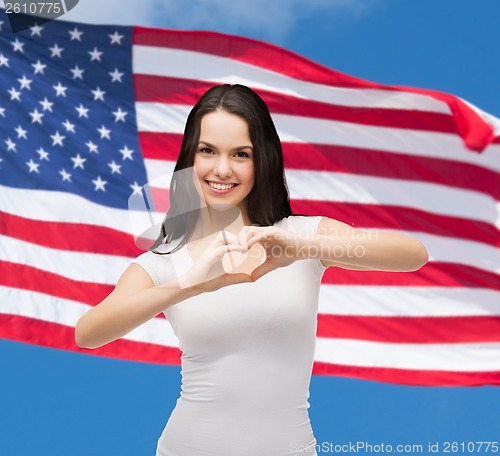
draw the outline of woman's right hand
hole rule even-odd
[[[250,275],[243,273],[236,273],[232,274],[226,273],[223,267],[222,260],[225,254],[231,252],[237,252],[246,253],[247,247],[239,244],[237,236],[227,231],[221,231],[215,236],[202,253],[193,257],[193,265],[186,273],[179,278],[179,283],[182,288],[193,288],[197,293],[211,292],[230,285],[241,283],[247,283],[252,281]]]

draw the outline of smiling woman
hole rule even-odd
[[[182,353],[182,389],[176,405],[158,441],[156,456],[255,456],[316,455],[315,440],[308,414],[309,384],[314,360],[319,288],[324,271],[330,266],[358,269],[414,271],[427,262],[427,250],[418,240],[401,234],[385,233],[372,237],[343,223],[320,215],[312,217],[292,213],[285,177],[281,144],[266,104],[255,92],[245,86],[228,84],[210,88],[189,113],[175,172],[192,168],[192,182],[173,174],[170,191],[171,204],[157,239],[150,250],[136,258],[123,274],[112,293],[79,320],[75,334],[77,345],[88,348],[98,347],[117,339],[163,311],[177,336]],[[183,211],[186,199],[202,202],[195,211]]]

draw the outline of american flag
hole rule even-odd
[[[188,112],[207,88],[220,83],[240,83],[255,89],[268,104],[283,144],[287,179],[293,212],[331,217],[361,229],[406,232],[422,241],[430,253],[429,263],[415,273],[348,270],[332,267],[325,272],[320,291],[316,355],[313,374],[334,375],[411,385],[500,385],[500,121],[457,97],[439,92],[402,87],[385,86],[336,72],[272,44],[218,33],[79,24],[56,20],[13,35],[3,10],[0,15],[0,338],[100,356],[154,363],[180,364],[179,343],[162,313],[116,341],[94,350],[81,349],[74,342],[74,328],[79,317],[109,294],[131,260],[142,252],[135,244],[127,208],[129,196],[151,182],[155,213],[162,217],[168,207],[167,186],[160,183],[175,165]]]

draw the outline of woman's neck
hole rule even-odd
[[[193,240],[203,238],[211,235],[224,229],[234,234],[238,234],[241,229],[246,225],[253,225],[246,212],[242,212],[239,207],[230,207],[219,210],[207,206],[200,209],[200,215],[197,224],[193,233]]]

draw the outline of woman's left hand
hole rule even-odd
[[[256,268],[251,275],[252,281],[254,282],[269,272],[281,267],[289,266],[299,259],[303,238],[299,237],[296,233],[271,226],[267,227],[245,226],[240,232],[238,236],[238,242],[249,249],[255,244],[258,243],[264,247],[266,254],[266,258],[265,262]]]

